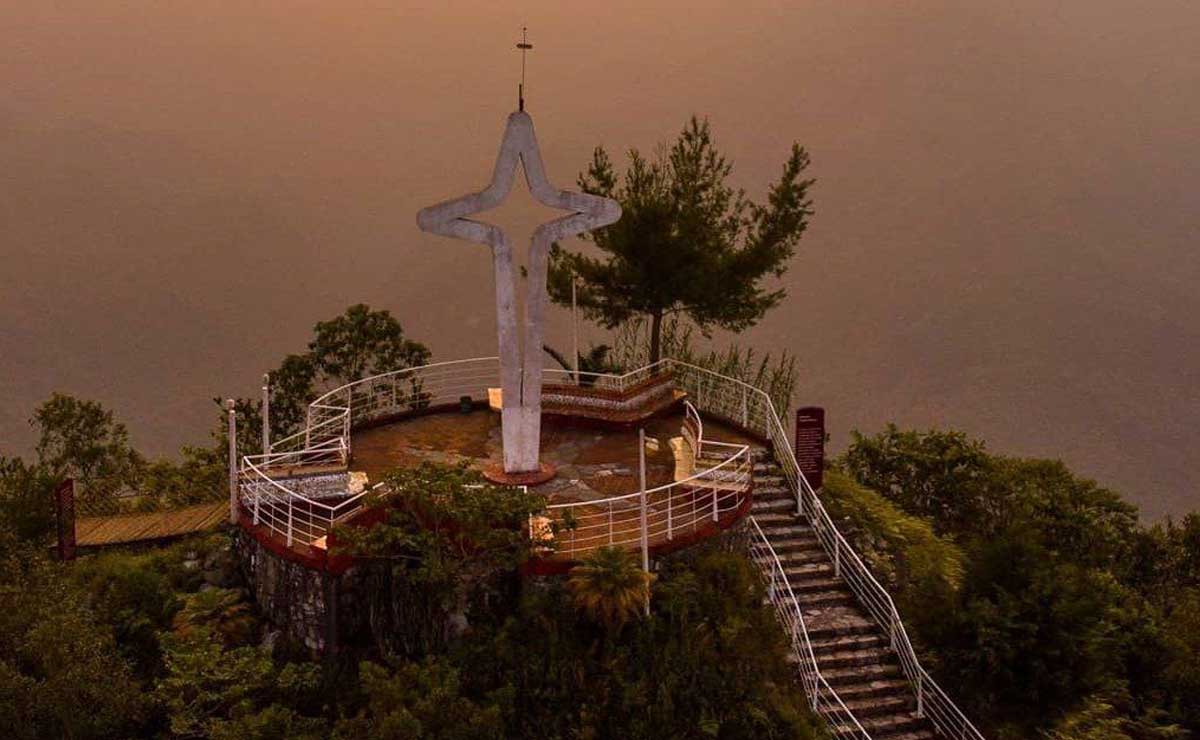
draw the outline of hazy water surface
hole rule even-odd
[[[803,360],[799,402],[826,405],[838,446],[852,428],[951,426],[985,437],[997,451],[1055,456],[1129,494],[1152,516],[1198,508],[1196,456],[1200,415],[1200,277],[1196,201],[1200,185],[1200,3],[1099,0],[889,3],[855,0],[779,3],[430,3],[228,0],[199,3],[47,0],[0,7],[0,451],[24,453],[32,440],[26,418],[55,389],[103,400],[129,422],[140,448],[162,454],[203,437],[214,418],[211,396],[254,393],[260,373],[305,343],[312,324],[359,300],[390,309],[442,360],[495,353],[490,265],[482,249],[421,234],[413,225],[416,208],[486,182],[505,113],[513,108],[519,59],[512,46],[523,22],[531,27],[529,102],[552,178],[569,185],[595,145],[647,148],[673,135],[691,112],[708,115],[741,183],[757,198],[797,139],[813,154],[818,215],[785,281],[791,298],[742,340],[764,349],[791,349]],[[524,192],[496,219],[525,232],[543,216]],[[565,347],[568,327],[558,310],[548,333]]]

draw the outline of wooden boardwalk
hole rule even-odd
[[[217,501],[167,511],[95,517],[82,517],[76,520],[76,542],[79,547],[101,546],[171,538],[215,528],[229,517],[229,503],[224,501]]]

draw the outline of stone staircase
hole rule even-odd
[[[916,698],[882,629],[859,607],[855,596],[834,571],[834,565],[805,519],[795,517],[795,501],[777,464],[766,450],[755,450],[753,515],[778,556],[801,609],[816,660],[822,674],[873,740],[927,740],[940,737],[928,721],[916,715]]]

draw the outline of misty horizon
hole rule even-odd
[[[101,401],[130,427],[135,447],[159,456],[202,441],[218,420],[213,396],[254,396],[262,373],[307,344],[313,324],[360,302],[390,310],[437,361],[496,354],[491,269],[485,250],[420,233],[413,219],[418,208],[486,183],[506,114],[515,108],[520,26],[530,27],[528,102],[551,180],[570,187],[598,144],[623,166],[625,149],[649,150],[674,137],[692,113],[710,118],[718,145],[734,163],[733,181],[760,200],[795,140],[811,152],[816,214],[783,282],[789,298],[747,333],[714,337],[800,360],[795,404],[825,406],[835,450],[843,449],[852,428],[872,433],[884,426],[960,428],[1005,454],[1057,458],[1136,502],[1150,519],[1197,509],[1199,474],[1189,464],[1200,416],[1200,273],[1194,200],[1200,181],[1200,8],[1193,3],[1070,2],[898,7],[861,3],[637,5],[569,9],[549,2],[407,9],[351,4],[259,2],[180,6],[98,0],[83,7],[0,8],[7,43],[0,51],[0,246],[4,259],[0,282],[0,455],[28,454],[34,438],[27,418],[55,390]],[[522,185],[496,219],[522,236],[542,219]],[[555,307],[546,329],[550,344],[569,345],[568,315]]]

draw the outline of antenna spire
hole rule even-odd
[[[516,48],[520,50],[522,54],[521,79],[518,90],[519,111],[524,111],[524,90],[526,63],[526,52],[533,49],[533,45],[527,41],[527,28],[522,26],[522,40],[516,44]]]

